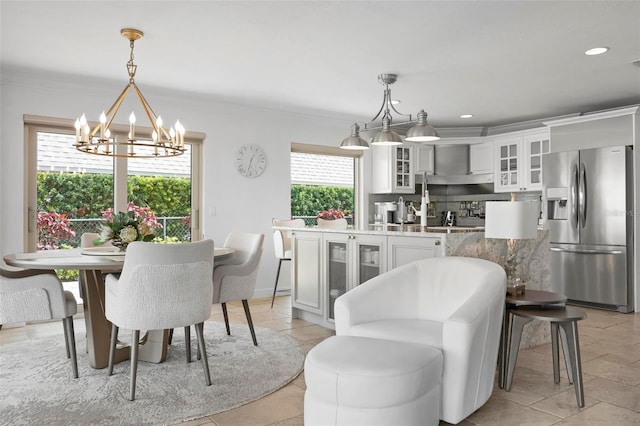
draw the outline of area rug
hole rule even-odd
[[[0,351],[0,425],[25,425],[41,424],[58,425],[173,424],[229,410],[260,398],[282,387],[294,379],[302,370],[305,356],[303,348],[291,337],[273,330],[259,327],[255,329],[258,343],[257,347],[253,345],[247,326],[243,324],[232,325],[232,336],[227,336],[223,323],[207,322],[204,328],[212,385],[206,387],[201,362],[195,359],[195,333],[192,328],[192,363],[186,364],[184,332],[176,329],[166,362],[158,364],[138,362],[136,401],[128,401],[130,364],[127,360],[116,365],[112,376],[107,376],[107,369],[96,370],[90,367],[85,348],[83,327],[77,327],[76,338],[78,357],[79,378],[73,380],[70,363],[66,357],[63,334],[28,341],[2,345]]]

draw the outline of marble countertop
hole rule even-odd
[[[382,225],[372,224],[362,228],[358,229],[350,227],[346,229],[336,229],[312,227],[299,228],[281,227],[272,227],[275,229],[281,229],[291,231],[309,231],[316,232],[339,233],[378,235],[408,236],[417,237],[434,237],[444,234],[457,233],[484,232],[484,227],[455,227],[433,226],[423,227],[419,225],[412,224],[402,225]]]

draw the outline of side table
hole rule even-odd
[[[561,328],[564,333],[565,342],[564,347],[564,353],[569,379],[574,385],[578,407],[584,407],[584,396],[582,382],[582,374],[577,322],[586,318],[587,314],[583,309],[567,306],[566,307],[526,308],[512,310],[513,318],[509,338],[509,354],[505,390],[510,390],[523,329],[526,324],[532,320],[548,321],[551,325],[553,367],[555,384],[560,382],[559,367],[559,357],[558,338]]]
[[[505,387],[507,363],[509,356],[509,349],[508,345],[510,328],[511,310],[520,307],[525,307],[564,306],[567,300],[566,296],[554,292],[538,290],[531,290],[527,289],[524,293],[516,296],[507,295],[505,301],[505,309],[504,313],[499,353],[499,377],[498,384],[501,389]]]

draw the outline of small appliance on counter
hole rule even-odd
[[[441,217],[441,226],[445,226],[452,227],[457,225],[457,212],[453,211],[443,211]]]
[[[374,224],[381,224],[385,225],[394,223],[394,214],[397,210],[397,204],[394,202],[377,202],[373,204],[375,208],[374,215]]]

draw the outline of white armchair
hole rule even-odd
[[[33,321],[57,319],[62,319],[64,330],[67,358],[71,358],[73,376],[78,379],[78,374],[73,317],[77,312],[77,301],[71,292],[64,291],[61,283],[54,271],[38,270],[25,270],[16,268],[8,269],[0,268],[0,325]]]
[[[444,361],[442,381],[440,419],[450,423],[458,423],[485,403],[491,395],[496,368],[506,289],[506,274],[499,265],[482,259],[458,257],[442,257],[420,260],[389,271],[370,280],[341,296],[335,301],[335,318],[336,334],[368,337],[396,341],[420,343],[442,349]]]
[[[281,267],[283,261],[291,261],[292,257],[291,244],[291,237],[290,232],[278,229],[274,229],[273,232],[274,250],[276,258],[279,259],[278,267],[276,277],[272,299],[271,308],[273,308]],[[303,219],[283,220],[273,218],[272,221],[272,225],[277,227],[305,228],[305,223]]]
[[[213,294],[212,303],[221,303],[227,334],[230,335],[230,330],[226,302],[241,299],[254,344],[257,346],[257,342],[249,308],[248,301],[253,295],[255,289],[258,271],[261,259],[264,234],[256,234],[241,232],[230,232],[227,237],[224,246],[235,249],[235,251],[231,257],[223,260],[217,264],[213,272]]]
[[[178,244],[159,244],[140,242],[134,242],[128,245],[122,272],[119,277],[112,274],[107,276],[105,284],[105,317],[112,322],[108,375],[112,375],[118,331],[121,327],[132,331],[131,360],[130,400],[134,400],[135,395],[138,349],[140,330],[161,330],[181,327],[185,327],[185,342],[187,346],[187,362],[191,362],[190,349],[190,326],[195,325],[199,348],[204,371],[206,384],[211,385],[208,363],[203,335],[203,324],[210,316],[211,308],[214,244],[211,239],[192,243]]]

